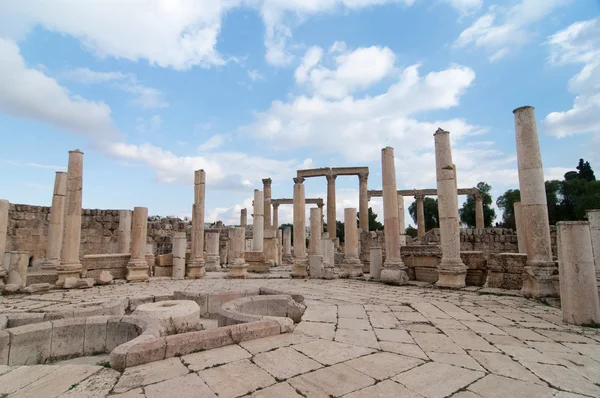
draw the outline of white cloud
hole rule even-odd
[[[489,12],[479,18],[469,27],[464,30],[453,44],[457,47],[465,47],[469,45],[483,49],[489,54],[488,58],[492,63],[502,58],[517,50],[530,41],[535,31],[533,26],[544,19],[555,9],[568,3],[570,0],[521,0],[509,8],[494,6],[490,7]]]
[[[256,70],[248,70],[248,74],[249,78],[253,81],[264,80],[264,76]]]
[[[563,137],[575,134],[594,133],[600,134],[600,39],[600,18],[577,22],[551,36],[548,40],[550,48],[549,62],[556,65],[575,64],[583,64],[582,70],[569,80],[569,89],[575,96],[573,107],[569,110],[561,112],[553,112],[547,115],[543,122],[546,133],[558,137]]]
[[[214,135],[207,140],[202,144],[198,146],[198,150],[201,151],[208,151],[216,149],[222,146],[225,142],[227,137],[224,135]]]
[[[46,169],[52,169],[58,171],[66,171],[67,167],[66,166],[50,165],[46,165],[40,164],[33,162],[19,162],[17,161],[0,159],[0,162],[13,166],[24,167],[30,167]]]
[[[139,132],[144,133],[153,133],[157,132],[160,128],[162,124],[162,118],[158,115],[153,115],[147,120],[141,116],[136,119],[136,128]]]
[[[443,2],[450,4],[454,8],[462,15],[466,15],[471,14],[477,11],[481,8],[483,4],[483,0],[443,0]]]
[[[29,68],[25,63],[16,44],[12,41],[0,38],[0,103],[0,111],[18,117],[32,119],[80,134],[108,139],[119,135],[113,124],[110,108],[103,102],[90,101],[71,93],[54,79],[46,75],[40,70]]]

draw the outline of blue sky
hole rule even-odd
[[[254,188],[262,188],[261,178],[273,178],[273,198],[291,197],[296,169],[319,167],[369,166],[369,189],[381,189],[381,147],[395,147],[398,189],[436,187],[432,136],[438,126],[450,131],[460,187],[471,187],[484,180],[493,186],[494,198],[517,185],[513,109],[523,105],[535,105],[546,179],[559,178],[583,157],[600,170],[600,3],[596,0],[197,0],[147,0],[88,2],[77,0],[0,0],[0,158],[0,196],[14,203],[50,205],[55,170],[65,170],[69,149],[84,150],[84,207],[120,209],[147,206],[151,215],[187,215],[191,214],[193,171],[203,167],[207,173],[206,221],[238,222],[240,207],[250,207]],[[338,219],[343,219],[343,208],[358,206],[358,178],[341,176],[337,181]],[[306,196],[327,198],[325,178],[306,180]],[[280,222],[291,222],[291,208],[280,207]],[[381,215],[381,199],[374,199],[370,204]]]

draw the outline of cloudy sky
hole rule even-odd
[[[147,206],[151,215],[187,215],[191,214],[193,171],[202,167],[207,173],[206,221],[238,222],[241,207],[250,207],[253,189],[262,187],[261,178],[273,178],[273,198],[292,198],[293,178],[297,169],[319,167],[369,166],[369,189],[381,189],[381,147],[395,147],[398,189],[436,187],[432,136],[438,126],[450,131],[460,187],[471,187],[484,180],[493,186],[494,197],[517,185],[513,109],[523,105],[535,105],[546,178],[559,178],[583,156],[600,170],[600,2],[596,0],[139,0],[126,1],[38,0],[0,0],[0,196],[14,203],[50,205],[55,170],[66,170],[68,150],[78,148],[85,152],[83,207],[120,209]],[[343,208],[358,205],[358,177],[337,178],[338,219],[343,219]],[[327,197],[324,177],[306,180],[306,197]],[[291,206],[281,206],[280,222],[291,221]],[[381,214],[381,198],[370,203]]]

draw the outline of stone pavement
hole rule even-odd
[[[518,297],[410,286],[397,287],[355,280],[305,280],[273,279],[229,280],[208,278],[200,280],[153,280],[149,283],[116,285],[14,298],[0,297],[0,309],[11,312],[123,297],[142,299],[148,295],[170,294],[173,290],[205,291],[234,290],[246,287],[264,286],[305,295],[308,308],[295,332],[174,358],[126,369],[123,374],[95,365],[94,358],[55,364],[17,367],[0,367],[0,397],[203,397],[364,397],[546,397],[567,398],[600,396],[600,330],[562,324],[560,309]]]

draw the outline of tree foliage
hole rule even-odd
[[[369,224],[369,231],[373,231],[382,230],[384,229],[384,225],[380,222],[377,219],[378,215],[375,213],[371,207],[368,208]]]
[[[434,228],[439,228],[438,203],[437,199],[435,199],[428,197],[424,197],[424,209],[425,229],[428,230]],[[415,200],[409,207],[409,213],[416,224],[417,222],[417,203]]]
[[[293,246],[293,233],[294,235],[293,224],[291,223],[284,223],[286,224],[281,224],[278,229],[281,229],[282,231],[286,228],[289,227],[291,231],[291,241]]]
[[[491,227],[496,214],[494,209],[491,208],[492,200],[490,193],[492,187],[488,184],[484,182],[480,182],[476,185],[482,195],[484,219],[484,227]],[[475,227],[476,223],[476,216],[475,199],[473,195],[468,195],[467,199],[459,211],[460,220],[470,227]]]
[[[517,229],[516,228],[514,213],[514,203],[520,201],[520,193],[519,189],[509,189],[502,195],[497,198],[496,204],[503,212],[501,225],[507,228]]]
[[[416,228],[409,224],[409,225],[405,230],[405,234],[409,236],[414,239],[417,238],[418,234],[418,232]]]

